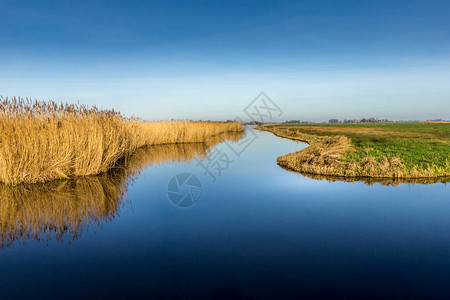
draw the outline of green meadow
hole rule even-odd
[[[299,133],[325,137],[331,137],[344,136],[350,139],[351,146],[345,154],[340,157],[340,161],[351,163],[352,162],[359,162],[369,157],[379,161],[384,157],[393,158],[398,158],[404,166],[406,170],[414,169],[419,170],[436,170],[436,172],[430,172],[435,176],[448,174],[450,171],[449,166],[450,144],[450,124],[445,122],[414,122],[409,123],[397,122],[390,123],[357,123],[347,124],[343,123],[335,124],[294,124],[286,125],[282,124],[265,126],[271,131],[278,131],[282,130],[284,137],[288,137],[295,138]]]

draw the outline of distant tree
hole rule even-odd
[[[337,119],[330,119],[328,122],[328,123],[333,124],[335,124],[341,122]]]
[[[300,120],[288,120],[283,123],[290,124],[300,124],[301,123]]]

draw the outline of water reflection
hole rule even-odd
[[[380,184],[384,186],[397,186],[401,184],[427,184],[442,183],[446,183],[450,182],[450,177],[421,178],[383,178],[361,177],[348,177],[325,175],[320,175],[304,173],[295,172],[289,169],[282,167],[285,170],[293,173],[300,174],[304,177],[316,180],[325,180],[329,182],[343,181],[344,182],[362,182],[368,185]]]
[[[30,184],[11,187],[0,183],[0,210],[1,242],[0,249],[13,245],[15,241],[32,239],[38,241],[48,241],[52,239],[59,241],[66,240],[70,242],[80,237],[83,231],[92,224],[100,225],[115,218],[126,201],[126,194],[129,183],[142,169],[149,165],[158,163],[191,161],[196,158],[203,158],[207,156],[210,148],[225,140],[236,141],[243,137],[243,133],[227,133],[212,137],[203,143],[158,145],[139,149],[131,156],[119,162],[118,166],[108,173],[95,176],[86,176],[69,180],[57,181],[44,184]]]

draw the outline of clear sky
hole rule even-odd
[[[383,1],[342,0],[280,1],[9,1],[0,0],[0,93],[4,96],[24,96],[97,105],[104,108],[114,108],[128,115],[154,120],[167,119],[230,119],[243,115],[242,110],[263,90],[284,112],[280,119],[322,120],[370,117],[397,119],[450,119],[450,1]]]

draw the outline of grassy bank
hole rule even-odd
[[[146,122],[139,120],[126,118],[111,110],[101,110],[95,107],[90,108],[82,105],[60,104],[53,102],[42,102],[20,99],[8,99],[0,98],[0,182],[11,184],[43,182],[77,176],[100,174],[114,167],[118,160],[132,153],[143,146],[151,145],[181,143],[202,143],[211,137],[224,132],[237,132],[245,130],[239,122],[191,122],[187,121],[171,122]]]
[[[262,126],[257,129],[271,132],[278,136],[306,142],[310,145],[301,151],[278,157],[278,165],[295,171],[312,174],[357,177],[373,177],[414,178],[450,176],[450,124],[443,123],[386,123],[364,124],[324,124],[274,125]]]

